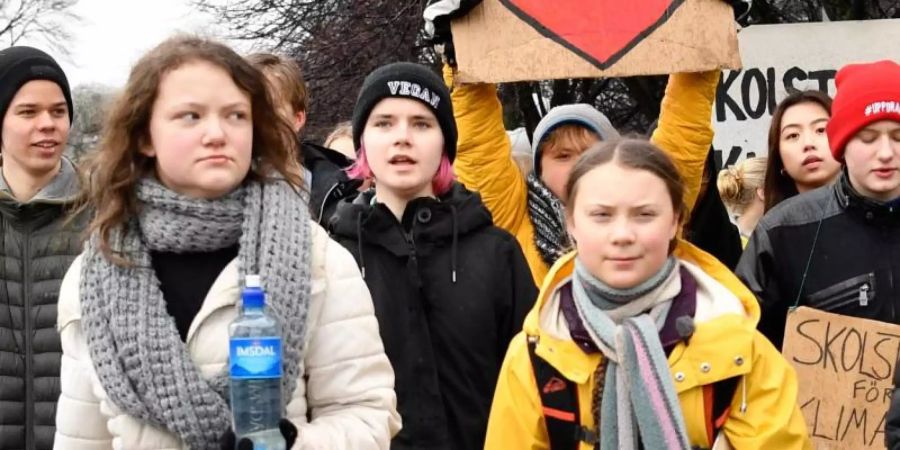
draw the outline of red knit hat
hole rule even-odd
[[[858,131],[871,123],[883,120],[894,120],[900,122],[900,65],[893,61],[886,60],[865,64],[851,64],[844,67],[836,74],[837,93],[832,106],[832,116],[827,126],[827,132],[831,149],[835,159],[842,162],[846,144]]]

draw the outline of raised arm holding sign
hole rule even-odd
[[[475,66],[490,62],[490,66],[516,75],[481,78],[491,81],[618,74],[665,73],[666,67],[657,64],[660,54],[673,61],[672,69],[710,69],[737,62],[732,16],[728,6],[718,0],[689,0],[682,2],[642,2],[648,5],[612,8],[608,2],[565,2],[575,11],[589,11],[592,17],[607,17],[604,21],[629,16],[631,34],[616,37],[603,49],[597,47],[590,51],[610,68],[605,72],[583,58],[585,50],[577,50],[578,42],[587,43],[572,37],[566,46],[541,35],[534,20],[529,24],[519,18],[527,11],[552,26],[558,36],[574,36],[560,26],[568,23],[594,38],[598,37],[584,21],[567,22],[558,16],[543,16],[547,2],[511,2],[505,7],[496,0],[486,0],[453,23],[453,41],[459,68],[445,71],[445,77],[454,87],[452,95],[459,132],[459,154],[453,166],[459,179],[468,187],[479,192],[493,215],[496,224],[514,234],[525,251],[536,283],[540,285],[550,265],[569,248],[564,231],[561,196],[562,187],[577,157],[592,144],[618,134],[603,130],[609,120],[589,118],[590,105],[580,105],[563,114],[550,112],[536,129],[545,131],[533,139],[535,173],[526,180],[511,161],[509,144],[503,125],[502,109],[493,84],[464,84]],[[651,139],[672,157],[686,183],[685,201],[690,210],[697,198],[705,162],[712,140],[711,116],[713,99],[719,75],[717,70],[703,73],[672,75],[662,103],[659,125]],[[656,36],[693,14],[709,14],[708,20],[718,20],[721,36],[711,43],[695,43],[694,50],[712,45],[720,50],[703,54],[725,54],[719,61],[707,60],[697,65],[678,66],[687,60],[651,43],[663,38]],[[508,26],[526,28],[534,39],[525,44],[506,41],[511,35],[523,35]],[[589,66],[588,72],[579,72],[577,66],[548,62],[545,58],[575,59]],[[473,42],[483,42],[488,53],[475,57],[471,52]],[[515,55],[525,58],[526,67],[506,61]],[[641,64],[646,68],[653,65],[655,71],[642,71]],[[562,71],[546,72],[546,67],[554,67]],[[516,55],[529,49],[527,55]],[[635,51],[644,56],[632,56]]]

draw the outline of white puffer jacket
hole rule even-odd
[[[400,430],[400,417],[396,410],[393,371],[384,352],[370,294],[351,255],[333,240],[317,224],[312,224],[312,284],[305,358],[301,365],[301,379],[287,407],[288,418],[297,426],[300,434],[293,449],[389,449],[391,437]],[[58,324],[62,339],[61,394],[57,410],[55,448],[63,450],[150,449],[181,449],[185,447],[178,437],[164,430],[125,414],[108,400],[93,367],[82,328],[79,289],[81,262],[80,256],[70,268],[63,281],[60,294]],[[228,325],[236,316],[240,290],[236,260],[225,267],[212,286],[199,312],[191,324],[187,338],[187,347],[194,362],[204,377],[209,378],[224,369],[228,359]]]

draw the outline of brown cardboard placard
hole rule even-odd
[[[798,402],[805,417],[809,433],[816,448],[821,450],[840,449],[885,449],[884,423],[893,387],[893,372],[900,350],[900,326],[882,322],[833,314],[807,307],[800,307],[788,314],[783,354],[796,370],[799,383]]]
[[[452,30],[459,72],[456,78],[462,82],[500,82],[568,78],[649,75],[740,67],[738,40],[731,7],[721,0],[636,0],[625,2],[618,0],[485,0],[465,16],[452,22]]]

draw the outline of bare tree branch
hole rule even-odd
[[[229,27],[229,38],[250,41],[257,48],[293,56],[303,68],[310,94],[309,120],[305,132],[309,138],[322,138],[336,124],[350,118],[358,90],[366,74],[380,65],[396,61],[418,61],[435,66],[436,59],[422,32],[422,14],[426,0],[192,0],[198,9],[212,14]]]
[[[15,45],[24,39],[35,38],[44,42],[53,53],[69,55],[69,44],[72,38],[69,27],[81,19],[71,11],[78,0],[0,0],[0,40],[4,41],[10,46]]]
[[[418,61],[436,68],[439,62],[422,32],[422,12],[428,0],[192,0],[198,9],[211,13],[229,27],[231,38],[253,42],[256,47],[289,55],[295,58],[304,69],[311,96],[311,103],[307,133],[309,137],[322,137],[333,125],[350,117],[357,92],[365,75],[378,66],[392,61]],[[628,79],[589,79],[512,83],[499,87],[504,109],[504,119],[509,129],[524,125],[530,131],[541,117],[532,96],[536,93],[542,98],[549,99],[552,106],[577,102],[590,103],[608,115],[614,125],[624,130],[645,132],[657,118],[665,77],[637,77]],[[784,23],[820,21],[824,10],[831,20],[850,20],[859,15],[861,5],[866,19],[894,17],[900,15],[900,0],[754,0],[749,16],[751,24]]]
[[[111,102],[117,94],[111,87],[97,84],[83,84],[72,89],[72,94],[74,106],[74,117],[67,145],[66,153],[73,161],[77,161],[96,146],[100,138],[104,117]]]

